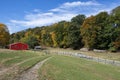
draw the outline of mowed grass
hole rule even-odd
[[[17,51],[5,50],[7,51],[3,50],[5,51],[1,50],[0,51],[0,65],[5,66],[3,67],[8,67],[23,61],[27,59],[34,58],[32,57],[37,57],[41,55],[43,54],[41,52],[40,54],[28,51]]]
[[[7,50],[3,49],[3,51],[1,48],[0,53],[0,66],[8,67],[13,66],[17,64],[18,64],[19,67],[29,67],[35,64],[40,61],[45,59],[46,58],[50,56],[51,55],[45,55],[45,53],[41,52],[27,51],[17,51],[9,50],[5,49]]]
[[[23,63],[19,65],[21,71],[22,70],[23,71],[28,69],[32,67],[39,62],[51,56],[49,55],[41,55],[43,56],[36,57]]]
[[[89,61],[87,60],[74,57],[66,56],[62,56],[58,55],[60,56],[55,56],[48,61],[43,65],[41,69],[39,69],[39,79],[42,80],[120,80],[120,67],[113,66],[109,65],[102,64],[95,62]]]

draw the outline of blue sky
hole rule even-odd
[[[0,23],[2,23],[6,24],[10,32],[11,33],[12,33],[23,30],[29,28],[33,28],[37,26],[44,26],[52,24],[58,22],[62,20],[70,21],[71,18],[79,14],[85,14],[87,16],[94,15],[102,11],[107,11],[109,12],[114,8],[118,6],[120,6],[120,0],[0,0],[0,19]]]

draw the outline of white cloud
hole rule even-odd
[[[29,14],[31,15],[26,15],[25,18],[26,19],[22,21],[18,20],[10,20],[10,22],[11,23],[7,24],[10,31],[10,33],[11,33],[22,30],[29,28],[32,28],[38,26],[46,26],[60,21],[64,20],[68,21],[73,17],[78,14],[70,14],[72,13],[68,14],[70,13],[62,14],[55,14],[49,13],[45,13],[43,14],[35,14],[33,15]],[[40,16],[41,15],[43,16]]]
[[[43,13],[31,14],[26,15],[25,18],[27,20],[35,20],[41,18],[49,17],[55,15],[51,12],[47,12],[49,13]]]
[[[56,14],[58,15],[51,13],[46,13],[42,14],[30,15],[27,15],[25,18],[27,19],[23,21],[15,20],[10,20],[10,22],[21,26],[31,27],[40,26],[47,25],[63,20],[67,20],[68,22],[71,18],[72,17],[73,17],[77,14],[68,14],[70,13],[62,14]]]
[[[107,6],[103,6],[103,4],[101,4],[94,0],[91,1],[83,2],[79,1],[69,2],[64,3],[57,7],[49,10],[46,12],[42,12],[41,10],[37,9],[31,10],[34,12],[29,13],[23,17],[25,19],[21,20],[15,20],[11,19],[9,24],[8,25],[10,29],[11,32],[16,32],[11,29],[11,28],[15,27],[17,32],[18,31],[25,29],[30,28],[37,26],[44,26],[48,25],[64,20],[70,21],[71,18],[79,14],[84,14],[88,16],[97,14],[98,12],[102,11],[111,10],[105,7]]]
[[[67,2],[62,5],[65,7],[72,7],[81,6],[85,6],[98,5],[102,5],[98,3],[94,1],[95,2],[91,1],[85,2],[78,1],[76,2],[71,2],[73,3]]]
[[[101,4],[95,1],[88,1],[86,2],[77,1],[73,2],[67,2],[56,8],[49,10],[52,11],[59,12],[57,11],[62,12],[66,11],[66,9],[68,9],[78,7],[86,7],[93,6],[97,6],[101,5]]]

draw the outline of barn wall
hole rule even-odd
[[[27,50],[28,49],[28,45],[23,43],[14,43],[16,44],[11,44],[9,49],[14,50]]]

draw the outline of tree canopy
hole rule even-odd
[[[11,43],[20,41],[23,42],[28,43],[31,48],[36,45],[41,45],[50,47],[54,47],[67,48],[79,49],[83,47],[85,47],[92,50],[93,49],[105,49],[113,51],[116,51],[120,49],[120,6],[118,6],[118,7],[112,10],[111,13],[103,12],[101,12],[93,16],[85,17],[85,15],[81,14],[78,15],[72,18],[71,21],[61,21],[48,26],[37,27],[32,29],[29,29],[15,33],[11,34],[11,39],[10,41]],[[5,30],[7,30],[6,28]]]

